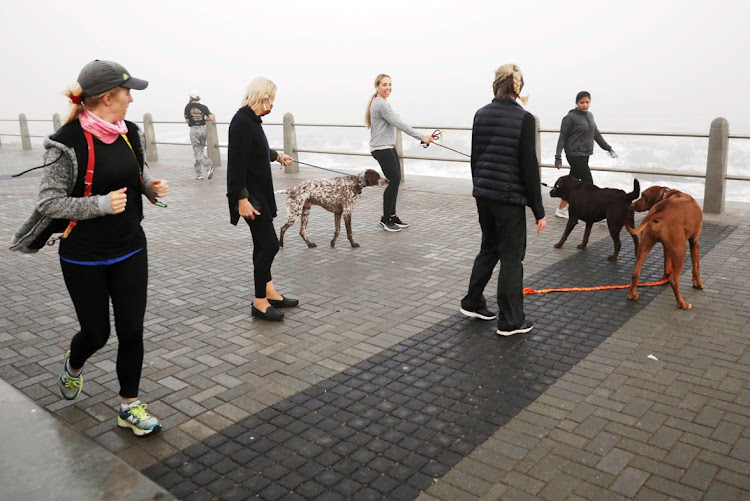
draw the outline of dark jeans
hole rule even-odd
[[[513,205],[483,199],[476,199],[482,236],[481,249],[474,262],[467,295],[461,300],[461,307],[473,310],[487,307],[483,292],[492,275],[494,269],[499,259],[501,265],[498,278],[497,290],[498,314],[498,328],[503,330],[518,328],[525,319],[523,308],[523,267],[522,262],[525,256],[526,244],[526,229],[525,206]]]
[[[120,384],[120,396],[124,398],[137,398],[143,360],[143,327],[147,295],[148,265],[147,250],[145,248],[132,256],[115,264],[90,266],[69,263],[61,260],[62,273],[79,321],[81,330],[72,338],[70,364],[75,369],[82,368],[87,360],[97,351],[106,345],[110,334],[109,302],[111,297],[114,313],[115,327],[119,343],[116,364],[117,377]]]
[[[384,219],[388,220],[392,215],[396,214],[396,205],[399,185],[401,180],[401,175],[399,159],[395,148],[391,148],[384,150],[376,150],[371,152],[372,156],[377,160],[385,176],[389,181],[389,185],[385,188],[383,198],[383,213]]]
[[[588,164],[589,160],[589,156],[571,157],[566,155],[566,158],[571,167],[570,170],[570,174],[582,181],[593,184],[593,178]]]
[[[266,284],[272,280],[271,271],[271,267],[276,254],[279,250],[279,242],[274,228],[272,219],[263,215],[256,216],[254,220],[245,219],[251,231],[253,243],[253,258],[254,278],[255,296],[260,299],[266,297]]]

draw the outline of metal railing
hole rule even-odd
[[[591,166],[592,171],[705,179],[704,211],[714,213],[722,213],[724,208],[726,188],[726,181],[750,181],[750,176],[727,175],[728,140],[750,139],[750,134],[729,134],[728,122],[723,118],[718,118],[712,121],[709,133],[650,132],[642,131],[601,131],[603,135],[614,136],[667,137],[690,138],[708,138],[707,168],[705,172],[687,172]],[[286,113],[281,123],[265,123],[266,126],[283,126],[283,152],[299,161],[299,153],[370,157],[370,152],[325,150],[297,148],[296,127],[329,128],[365,128],[365,125],[353,124],[300,123],[295,123],[292,113]],[[148,144],[147,153],[147,160],[151,162],[158,161],[158,145],[183,146],[192,146],[187,142],[158,141],[154,131],[154,125],[183,125],[185,121],[154,121],[150,114],[146,112],[142,123]],[[216,166],[221,166],[221,156],[219,150],[228,146],[219,143],[216,125],[229,125],[229,122],[207,122],[207,154]],[[399,156],[402,178],[404,174],[404,160],[469,163],[469,159],[462,158],[404,155],[401,132],[397,130],[396,150]],[[0,133],[0,136],[21,137],[24,150],[31,149],[31,138],[44,138],[44,135],[30,135],[27,122],[51,122],[43,119],[28,120],[22,113],[18,119],[20,134]],[[558,134],[558,129],[542,129],[537,118],[537,156],[541,158],[541,133]],[[472,131],[471,127],[451,126],[415,126],[419,129],[433,129],[463,131]],[[298,163],[285,167],[285,173],[295,173],[299,171]],[[55,114],[52,121],[55,132],[61,125],[60,116]],[[556,168],[553,164],[540,163],[540,168]],[[14,122],[16,119],[0,119],[0,122]]]

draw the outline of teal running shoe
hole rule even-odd
[[[131,429],[136,436],[143,436],[155,432],[161,429],[161,422],[155,417],[146,412],[147,404],[141,402],[137,400],[128,405],[127,410],[120,412],[118,416],[118,426]]]
[[[58,383],[62,396],[67,400],[73,400],[78,397],[82,389],[83,381],[82,374],[77,377],[73,377],[68,373],[67,368],[68,361],[71,353],[69,349],[64,356],[64,367],[58,378]]]

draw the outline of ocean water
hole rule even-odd
[[[596,186],[632,190],[633,178],[639,178],[642,189],[652,185],[664,185],[691,194],[696,198],[703,199],[705,179],[650,175],[648,171],[673,171],[683,173],[706,173],[708,138],[655,137],[605,134],[605,138],[619,155],[614,159],[596,145],[589,166],[598,167],[637,170],[639,174],[632,174],[592,171]],[[366,128],[313,127],[297,126],[297,141],[299,149],[369,153],[369,132]],[[405,175],[425,175],[452,178],[471,179],[469,162],[436,161],[405,159]],[[372,156],[354,156],[300,153],[300,160],[316,165],[345,172],[358,172],[368,168],[380,169]],[[729,139],[728,175],[750,176],[750,139]],[[423,148],[411,137],[403,135],[404,155],[411,156],[468,159],[436,145]],[[182,124],[155,124],[157,141],[189,143],[188,127]],[[444,130],[441,143],[464,153],[470,153],[471,131]],[[750,201],[750,181],[727,181],[727,201]],[[541,160],[543,164],[553,164],[558,133],[541,133]],[[268,120],[264,127],[271,147],[281,149],[283,144],[282,127],[274,120]],[[552,185],[559,176],[568,174],[563,154],[563,168],[559,170],[552,168],[542,168],[542,181]],[[31,135],[48,135],[51,131],[51,122],[29,122]],[[18,134],[17,122],[0,122],[0,133]],[[228,138],[228,123],[217,123],[220,144],[226,145]],[[20,138],[1,136],[3,144],[20,143]],[[32,138],[32,144],[41,151],[41,138]],[[222,149],[222,155],[226,156],[226,149]],[[419,129],[429,133],[433,130]]]

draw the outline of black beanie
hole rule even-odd
[[[575,102],[578,103],[582,98],[587,97],[591,100],[591,96],[589,92],[585,91],[580,91],[576,96]]]

